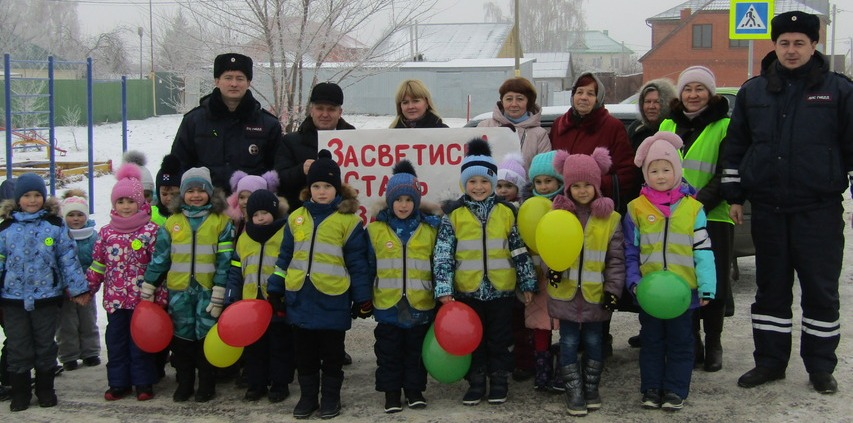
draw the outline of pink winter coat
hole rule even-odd
[[[537,276],[537,292],[535,293],[531,302],[525,306],[525,326],[530,329],[553,330],[559,330],[559,321],[551,317],[549,313],[548,306],[549,296],[547,292],[547,287],[548,281],[547,277],[548,271],[547,267],[542,261],[539,255],[532,256],[536,270]]]
[[[140,300],[140,288],[146,268],[152,257],[159,226],[151,221],[135,231],[130,233],[119,233],[108,224],[99,230],[99,238],[96,242],[93,249],[93,265],[86,271],[86,277],[89,282],[90,292],[95,293],[104,282],[103,305],[107,312],[111,313],[119,309],[134,309]],[[164,283],[155,293],[155,303],[166,307],[168,295]],[[103,273],[96,272],[97,263],[103,264],[104,268]]]
[[[535,155],[541,153],[551,151],[551,143],[549,139],[547,130],[541,127],[541,108],[538,106],[534,106],[534,111],[529,118],[517,124],[511,123],[503,113],[501,102],[498,101],[493,111],[492,118],[481,121],[477,126],[480,127],[500,127],[502,126],[513,127],[519,138],[520,144],[520,151],[524,160],[525,169],[529,168],[530,163]]]

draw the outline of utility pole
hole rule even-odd
[[[513,29],[515,45],[514,60],[515,58],[514,66],[514,70],[516,78],[517,77],[521,76],[520,71],[520,64],[521,46],[519,26],[519,18],[520,14],[519,9],[519,0],[514,0],[514,24]]]
[[[156,84],[156,79],[154,59],[154,51],[153,28],[153,1],[149,0],[149,24],[151,65],[150,66],[150,78],[151,82],[152,94],[153,116],[157,116]]]
[[[138,26],[139,46],[139,79],[142,80],[143,78],[143,35],[144,31],[142,26]]]
[[[836,16],[836,6],[837,5],[833,4],[832,9],[832,31],[830,49],[830,72],[833,72],[835,69],[835,51],[836,29],[837,25]]]

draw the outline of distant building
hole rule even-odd
[[[553,95],[551,94],[570,90],[575,78],[572,69],[572,54],[565,52],[552,52],[548,53],[525,53],[524,59],[534,59],[532,77],[538,92],[538,101],[541,106],[549,106],[567,104],[564,95]]]
[[[578,73],[586,71],[620,74],[633,72],[634,52],[621,43],[611,38],[607,30],[589,30],[585,31],[568,31],[559,38],[564,42],[559,51],[571,53],[571,60],[574,73]]]
[[[506,23],[452,23],[448,24],[415,24],[403,26],[388,36],[377,46],[375,56],[377,61],[398,62],[417,61],[440,62],[458,59],[477,59],[514,58],[514,53],[517,42],[512,30],[512,24]]]

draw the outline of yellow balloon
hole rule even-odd
[[[204,350],[205,356],[210,363],[216,367],[223,368],[234,365],[243,353],[244,347],[233,347],[224,343],[219,336],[217,324],[214,324],[209,331],[204,341]]]
[[[583,245],[583,228],[576,216],[565,210],[552,210],[543,216],[540,220],[536,230],[536,242],[539,253],[543,260],[550,269],[557,271],[567,270],[577,260]]]
[[[538,254],[538,248],[536,242],[536,229],[539,222],[542,217],[552,209],[552,201],[544,197],[531,197],[523,202],[519,208],[517,223],[520,235],[529,250],[534,254]]]

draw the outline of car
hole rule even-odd
[[[739,87],[716,87],[716,93],[724,97],[728,100],[729,112],[730,117],[734,108],[736,96],[739,90]],[[619,104],[638,104],[639,93],[636,93],[621,101]]]
[[[637,109],[636,104],[626,104],[616,103],[614,104],[606,104],[605,107],[611,115],[617,118],[625,125],[626,129],[637,117]],[[549,131],[555,120],[567,112],[570,106],[565,105],[563,106],[547,106],[542,108],[540,123],[541,126]],[[475,127],[482,121],[492,117],[492,112],[478,114],[465,124],[464,127]]]

